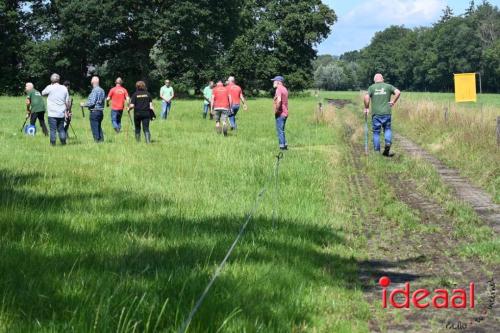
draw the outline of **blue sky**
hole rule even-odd
[[[322,0],[328,5],[335,10],[338,20],[333,27],[331,35],[322,43],[318,47],[319,54],[328,54],[339,55],[347,51],[360,49],[368,45],[375,32],[380,31],[391,25],[403,25],[407,27],[428,26],[438,20],[442,13],[442,9],[447,5],[453,8],[455,14],[462,14],[468,6],[470,0],[339,0]],[[500,6],[500,0],[489,0],[492,4]],[[483,0],[475,0],[477,5]]]

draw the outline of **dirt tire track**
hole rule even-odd
[[[453,188],[455,196],[471,205],[480,218],[492,227],[496,234],[500,233],[500,205],[494,203],[489,195],[484,191],[474,186],[459,174],[457,170],[445,166],[442,162],[410,140],[399,134],[394,134],[398,147],[401,147],[404,151],[412,156],[420,157],[432,164],[445,183]]]
[[[457,249],[462,242],[450,237],[453,233],[453,225],[440,205],[419,193],[414,182],[392,176],[388,181],[395,191],[397,198],[418,212],[422,223],[438,226],[438,230],[432,234],[408,233],[402,236],[390,235],[383,235],[381,225],[386,222],[375,216],[369,216],[365,210],[359,212],[364,222],[370,259],[361,264],[360,278],[368,300],[373,308],[380,307],[381,297],[381,289],[376,283],[381,276],[389,276],[393,282],[391,288],[402,288],[405,282],[412,282],[412,291],[420,287],[435,289],[420,280],[430,278],[447,280],[458,286],[467,286],[470,281],[479,281],[484,282],[488,280],[488,269],[478,269],[455,254]],[[462,332],[497,332],[500,325],[498,320],[500,309],[497,305],[487,318],[479,324],[474,325],[473,318],[478,315],[453,309],[439,310],[426,309],[422,310],[388,310],[384,319],[374,319],[368,324],[372,332],[425,332],[450,331],[446,327],[447,322],[468,322],[470,327]],[[373,188],[373,184],[367,175],[361,172],[363,167],[361,158],[364,154],[362,146],[354,144],[350,139],[353,129],[346,124],[345,130],[347,138],[346,142],[350,145],[351,153],[348,162],[357,170],[350,176],[352,194],[362,198],[362,186]],[[484,284],[476,287],[476,299],[480,301],[488,297],[488,287]],[[492,276],[499,276],[498,266]],[[397,313],[401,318],[395,319],[391,314]]]

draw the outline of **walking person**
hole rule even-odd
[[[237,129],[236,119],[236,115],[240,109],[241,102],[245,111],[247,110],[246,100],[245,99],[241,87],[236,84],[233,76],[228,77],[228,84],[227,89],[228,89],[232,99],[232,104],[229,117],[230,127],[232,131]]]
[[[47,127],[45,123],[44,114],[45,116],[46,108],[45,103],[41,94],[38,90],[35,89],[33,83],[29,82],[25,84],[25,89],[27,96],[26,100],[27,110],[27,117],[30,116],[30,125],[35,125],[37,118],[45,136],[48,136],[48,131]]]
[[[153,102],[152,98],[150,94],[147,90],[145,82],[139,80],[136,84],[136,90],[132,96],[130,102],[129,108],[134,110],[134,114],[135,136],[137,141],[140,142],[141,132],[141,124],[144,134],[146,143],[151,143],[151,136],[149,128],[152,113],[154,113]]]
[[[47,96],[47,106],[48,120],[50,132],[50,142],[53,147],[56,143],[56,131],[62,145],[66,145],[66,132],[64,129],[64,122],[68,108],[69,108],[70,99],[68,91],[65,86],[60,84],[60,76],[54,73],[50,76],[51,84],[46,87],[42,92],[42,96]]]
[[[109,101],[111,101],[111,117],[112,125],[116,133],[120,133],[122,128],[121,123],[124,107],[125,109],[125,103],[129,103],[129,95],[127,90],[122,86],[123,82],[121,78],[117,78],[115,82],[116,85],[109,92],[106,100],[109,106]]]
[[[104,90],[100,87],[99,82],[99,78],[95,75],[91,80],[91,84],[93,88],[90,94],[86,103],[82,102],[80,105],[89,109],[90,114],[89,116],[91,129],[95,143],[99,143],[104,142],[104,135],[102,129],[103,114],[106,96]]]
[[[377,152],[381,152],[380,135],[382,128],[384,131],[385,146],[383,156],[390,157],[395,156],[390,151],[392,143],[391,116],[393,107],[399,99],[401,94],[400,90],[391,85],[384,82],[383,74],[377,73],[374,78],[375,83],[368,88],[368,91],[364,98],[365,114],[369,114],[370,110],[370,103],[371,101],[372,117],[373,138],[374,150]],[[391,101],[393,95],[396,97]]]
[[[211,104],[212,90],[214,86],[214,82],[210,81],[203,91],[204,103],[203,114],[202,114],[204,119],[208,118],[207,117],[207,114],[210,112],[210,120],[214,119],[213,118],[213,114],[209,111],[211,110]]]
[[[174,90],[169,80],[165,80],[165,84],[160,90],[160,97],[162,100],[162,109],[161,118],[165,120],[167,120],[169,114],[171,110],[172,102],[173,99],[175,95],[174,94]]]
[[[67,138],[69,138],[69,134],[68,132],[72,119],[72,114],[73,98],[71,97],[70,88],[70,81],[68,81],[66,80],[63,84],[67,89],[68,90],[69,100],[69,105],[66,114],[65,118],[64,129],[66,133]]]
[[[284,78],[281,76],[277,76],[272,79],[273,83],[273,86],[276,90],[274,100],[274,108],[276,127],[277,134],[279,145],[280,150],[288,150],[288,144],[286,140],[285,132],[285,128],[286,122],[288,118],[288,91],[284,84]]]
[[[231,97],[227,88],[223,85],[222,81],[218,81],[218,82],[212,93],[211,104],[211,111],[215,116],[216,126],[216,130],[218,134],[222,133],[227,137],[227,126],[226,121],[232,104]],[[223,124],[222,129],[220,125],[221,119]]]

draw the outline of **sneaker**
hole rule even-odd
[[[288,147],[286,146],[282,147],[280,147],[280,150],[284,151],[288,150]]]

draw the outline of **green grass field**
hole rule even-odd
[[[176,332],[234,239],[261,190],[268,189],[243,238],[191,324],[189,332],[367,332],[369,321],[373,316],[358,279],[360,266],[368,257],[360,210],[383,217],[397,230],[411,230],[431,234],[433,229],[420,227],[418,214],[395,198],[388,189],[390,181],[381,176],[391,173],[408,175],[413,170],[421,170],[413,176],[424,183],[424,190],[454,202],[446,188],[423,163],[406,158],[392,162],[380,159],[363,161],[362,170],[378,182],[376,189],[366,193],[353,192],[350,177],[357,170],[350,160],[344,123],[349,122],[357,132],[362,124],[354,113],[361,105],[350,106],[326,120],[315,117],[318,98],[291,99],[291,114],[287,127],[287,137],[291,147],[281,162],[278,201],[272,176],[277,150],[271,99],[249,100],[249,112],[239,112],[239,132],[227,138],[216,135],[213,122],[201,118],[202,101],[176,101],[167,122],[156,120],[151,127],[153,144],[136,143],[126,117],[124,132],[118,135],[112,131],[108,109],[104,119],[105,144],[93,144],[88,122],[76,109],[73,124],[78,137],[65,146],[52,147],[44,136],[26,137],[20,131],[24,113],[24,98],[2,97],[0,105],[0,155],[2,159],[0,170],[0,331],[11,332],[157,332]],[[457,233],[470,240],[470,248],[461,250],[462,255],[498,263],[498,243],[489,229],[473,218],[464,221],[459,217],[474,215],[464,206],[454,211]],[[321,93],[323,97],[356,99],[359,93]]]

